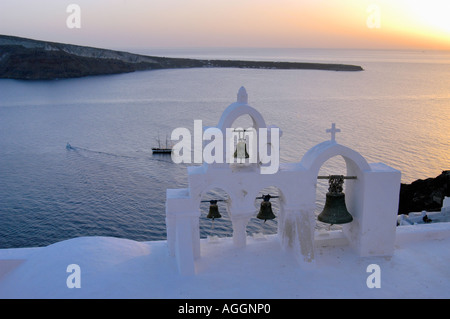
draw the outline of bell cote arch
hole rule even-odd
[[[347,168],[347,175],[359,175],[363,172],[371,170],[370,166],[366,160],[362,155],[355,151],[334,141],[325,141],[310,149],[303,157],[300,163],[305,169],[309,171],[311,176],[315,177],[319,174],[319,170],[325,162],[331,158],[339,155],[344,158]]]
[[[254,108],[247,104],[248,100],[246,91],[244,87],[240,87],[238,94],[237,102],[231,104],[226,108],[221,117],[219,121],[217,126],[224,134],[227,128],[231,128],[236,119],[244,115],[248,115],[252,119],[253,127],[257,130],[260,128],[265,128],[267,127],[264,119],[260,113]]]

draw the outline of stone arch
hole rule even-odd
[[[252,120],[254,129],[257,129],[266,127],[265,121],[260,113],[256,109],[246,104],[234,103],[227,107],[227,108],[222,115],[220,119],[217,127],[225,133],[226,128],[231,128],[233,123],[240,117],[244,115],[248,115]]]
[[[346,180],[345,194],[346,206],[350,213],[354,216],[354,214],[362,211],[364,194],[364,184],[363,177],[364,173],[372,170],[366,160],[357,152],[349,148],[331,141],[327,141],[317,145],[308,151],[303,158],[301,163],[308,171],[309,178],[313,179],[312,184],[315,186],[311,198],[314,198],[314,203],[310,203],[316,208],[316,197],[317,177],[322,166],[326,161],[336,156],[342,156],[345,162],[347,170],[346,176],[357,176],[356,180]]]
[[[357,152],[349,148],[334,142],[326,141],[310,149],[303,157],[300,163],[305,169],[309,171],[312,176],[316,177],[318,174],[320,169],[325,162],[331,158],[339,155],[344,158],[347,168],[347,174],[360,174],[365,171],[369,171],[370,167],[367,161]]]
[[[265,192],[262,191],[269,188],[273,188],[277,189],[277,196],[279,193],[279,200],[283,202],[284,204],[285,200],[285,196],[282,190],[283,186],[279,184],[272,181],[271,182],[263,183],[259,184],[256,188],[252,189],[249,193],[249,195],[248,200],[250,204],[254,205],[255,199],[260,196]],[[264,193],[267,194],[267,192]],[[275,194],[270,194],[273,195]]]
[[[205,195],[209,192],[216,189],[220,189],[221,190],[227,194],[227,201],[229,205],[232,205],[233,201],[236,197],[234,192],[230,185],[215,182],[210,184],[205,187],[200,191],[199,190],[198,196],[193,197],[196,198],[194,204],[196,207],[200,207],[201,201],[205,199]],[[224,199],[226,198],[221,198]]]
[[[285,197],[282,187],[276,183],[263,183],[256,189],[252,190],[252,192],[249,192],[249,196],[248,201],[252,201],[250,206],[253,208],[253,213],[249,217],[249,221],[245,228],[247,232],[261,231],[266,234],[270,233],[274,234],[278,232],[278,221],[284,213]],[[264,200],[257,198],[270,193],[273,196],[278,196],[278,198],[274,198],[270,200],[275,217],[276,216],[274,220],[267,220],[265,223],[263,220],[257,219],[257,214],[259,213],[261,202]]]
[[[276,183],[266,183],[259,186],[257,190],[253,191],[251,197],[248,199],[252,201],[251,205],[255,208],[256,214],[252,217],[256,217],[256,215],[259,210],[259,205],[262,199],[257,199],[257,197],[261,197],[262,195],[266,195],[269,193],[268,189],[272,188],[277,190],[269,194],[273,196],[278,196],[278,198],[271,199],[272,205],[275,200],[277,204],[275,205],[274,212],[276,211],[275,215],[278,217],[280,216],[278,215],[283,213],[283,208],[286,202],[286,198],[281,185],[279,185]]]
[[[264,119],[260,113],[255,109],[247,104],[242,103],[242,102],[236,102],[228,106],[223,113],[218,123],[217,127],[222,133],[224,138],[222,148],[223,146],[223,163],[226,163],[227,149],[228,144],[227,135],[227,129],[230,129],[237,119],[243,116],[247,116],[251,118],[252,126],[254,128],[256,137],[252,142],[257,143],[253,145],[258,145],[259,141],[259,137],[258,130],[261,128],[267,128],[266,123]],[[259,162],[259,155],[256,151],[256,162]],[[219,167],[222,165],[214,164]],[[248,129],[246,127],[242,129]]]
[[[225,233],[226,236],[232,234],[231,211],[229,206],[231,205],[231,196],[229,192],[225,190],[223,186],[215,186],[211,185],[204,189],[200,195],[198,206],[200,211],[199,221],[199,225],[200,237],[205,237],[208,235],[219,235]],[[210,203],[201,201],[206,200],[215,200],[213,199],[222,200],[226,200],[216,203],[219,207],[219,212],[223,217],[218,220],[211,220],[211,222],[206,221],[206,217],[208,213]],[[218,191],[223,194],[216,196],[212,195],[208,196],[208,193]]]
[[[325,206],[326,200],[326,194],[328,191],[329,185],[329,181],[326,179],[316,179],[315,200],[314,216],[315,224],[315,228],[321,230],[341,230],[343,225],[332,225],[322,222],[317,219],[318,216],[322,211]],[[324,162],[319,169],[318,176],[340,175],[347,175],[347,164],[344,158],[340,154],[335,156],[331,157]],[[345,180],[343,187],[343,192],[346,193],[346,187],[354,181],[352,180]]]
[[[245,114],[249,115],[253,122],[253,127],[256,129],[267,127],[263,117],[257,110],[252,107],[248,105],[248,98],[247,93],[244,87],[241,87],[237,95],[237,102],[230,104],[225,110],[222,115],[220,119],[217,127],[223,131],[224,133],[226,128],[230,128],[236,119]]]

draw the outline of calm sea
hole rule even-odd
[[[261,112],[268,124],[275,124],[283,130],[281,142],[281,163],[298,162],[310,147],[330,138],[325,131],[334,121],[341,130],[336,137],[337,141],[359,152],[370,162],[383,162],[401,171],[403,182],[436,176],[450,167],[450,52],[280,49],[198,49],[182,50],[133,50],[134,53],[179,57],[348,63],[364,66],[364,72],[342,72],[299,70],[202,69],[144,71],[128,74],[53,81],[29,81],[0,80],[0,248],[42,246],[78,236],[112,236],[143,241],[165,239],[165,189],[187,187],[187,165],[174,164],[169,156],[151,154],[158,135],[163,141],[176,127],[185,127],[193,131],[194,120],[201,119],[206,127],[216,125],[224,109],[235,100],[238,89],[245,85],[249,96],[249,104]],[[205,217],[208,207],[205,203],[200,222],[202,238],[208,235],[231,236],[231,223],[224,206],[219,205],[223,218],[212,222]],[[265,224],[253,217],[247,229],[249,233],[276,232],[276,219]],[[323,174],[346,172],[342,158],[336,157],[326,162],[322,168]],[[326,185],[319,184],[317,198],[319,212],[324,201]],[[211,196],[221,196],[220,191],[212,189]],[[68,142],[74,149],[65,149]],[[274,200],[275,214],[278,205]]]

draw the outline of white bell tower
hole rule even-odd
[[[336,133],[340,131],[333,122],[332,128],[325,131],[331,134],[331,138],[311,148],[298,163],[280,164],[276,171],[264,174],[262,170],[261,157],[255,164],[247,165],[226,162],[225,158],[221,163],[204,163],[200,166],[188,167],[188,177],[189,187],[182,189],[168,189],[166,195],[166,222],[169,253],[175,257],[181,274],[192,275],[196,273],[195,260],[201,257],[200,250],[201,246],[199,224],[201,199],[203,194],[216,187],[224,190],[228,196],[227,205],[232,224],[234,245],[242,247],[247,245],[246,227],[250,219],[256,217],[257,211],[254,204],[255,198],[261,195],[261,190],[267,187],[276,187],[279,191],[280,209],[276,218],[278,222],[278,235],[280,248],[292,252],[300,263],[310,263],[314,261],[314,254],[317,241],[315,230],[316,223],[315,210],[317,180],[320,168],[329,159],[336,156],[342,156],[346,162],[347,175],[355,178],[346,181],[346,204],[353,217],[351,222],[343,226],[341,237],[360,256],[388,256],[393,255],[395,236],[401,172],[381,163],[369,163],[357,152],[336,142]],[[259,129],[278,128],[272,125],[267,126],[265,120],[259,112],[248,104],[248,94],[242,86],[237,93],[237,101],[229,105],[224,111],[216,127],[223,132],[223,138],[226,139],[226,131],[232,129],[233,122],[242,115],[250,116],[259,141]],[[279,136],[268,136],[268,143],[282,135],[280,131]],[[227,141],[223,142],[225,157]]]

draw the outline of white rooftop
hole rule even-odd
[[[72,239],[40,248],[0,249],[0,298],[173,298],[177,299],[202,298],[281,298],[285,299],[298,298],[450,298],[450,223],[445,222],[397,227],[395,251],[392,257],[358,257],[349,246],[335,247],[341,244],[339,231],[316,235],[316,257],[313,263],[299,264],[293,255],[281,249],[277,235],[248,237],[246,247],[236,247],[230,238],[210,238],[201,240],[202,258],[197,259],[195,266],[196,274],[192,276],[179,275],[175,259],[169,255],[166,241],[143,242],[107,237],[84,237]],[[70,274],[66,267],[71,264],[80,265],[80,278],[81,288],[68,288],[66,282]],[[366,268],[373,263],[380,267],[380,288],[368,288],[366,281],[371,274]],[[327,247],[319,247],[321,243]]]

